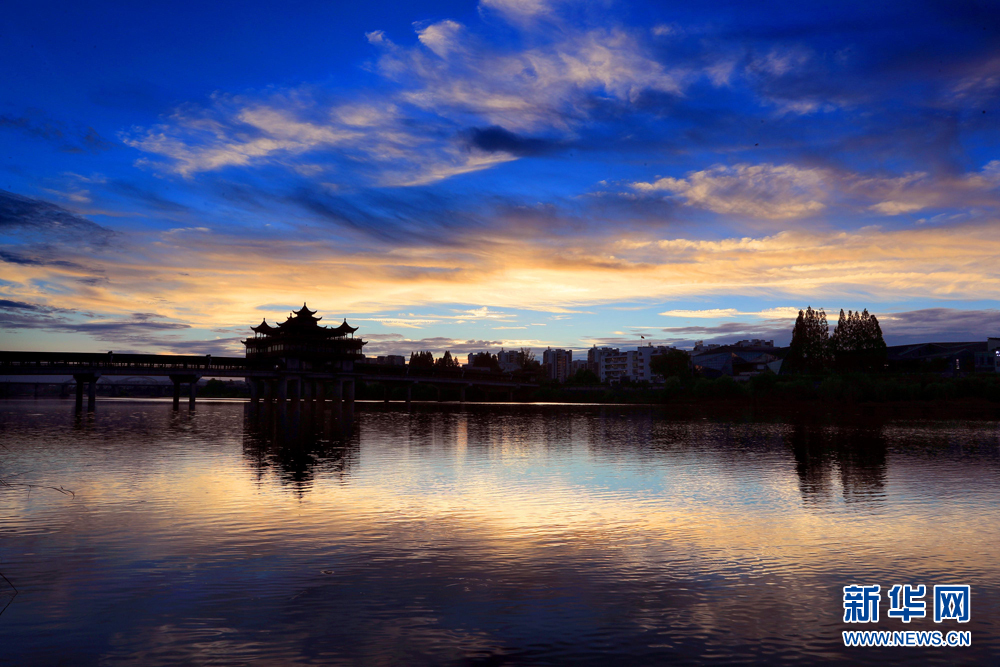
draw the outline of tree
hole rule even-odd
[[[586,368],[579,368],[576,373],[567,380],[567,384],[584,385],[593,385],[600,384],[600,380],[597,374]]]
[[[518,353],[518,363],[523,370],[532,370],[540,366],[531,348],[521,347]]]
[[[650,369],[652,374],[659,375],[665,378],[673,377],[677,377],[685,381],[693,376],[691,365],[691,358],[689,354],[681,350],[671,349],[663,353],[652,357],[650,363]]]
[[[440,368],[448,369],[453,368],[460,368],[460,362],[452,357],[450,351],[446,351],[443,356],[434,362],[434,365]]]
[[[829,330],[824,309],[814,310],[810,306],[804,311],[800,310],[793,329],[792,338],[783,366],[790,372],[802,372],[815,373],[820,372],[827,367],[830,361]]]
[[[433,367],[435,362],[432,353],[429,351],[422,351],[420,352],[411,352],[411,355],[409,365],[412,367],[419,367],[426,368]]]
[[[494,372],[500,372],[500,365],[496,355],[484,352],[473,355],[471,363],[471,367],[488,368]]]
[[[883,369],[885,363],[887,350],[877,318],[866,310],[860,312],[848,311],[847,316],[841,309],[839,321],[830,340],[830,347],[837,369],[843,371],[871,371]]]

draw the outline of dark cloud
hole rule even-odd
[[[146,339],[140,339],[135,342],[144,346],[140,349],[149,349],[150,343],[179,354],[189,354],[221,356],[232,356],[237,355],[242,356],[243,348],[241,342],[246,336],[203,340],[179,340],[163,338],[153,341]]]
[[[940,307],[877,315],[887,344],[906,344],[922,342],[959,342],[982,341],[991,336],[995,337],[1000,336],[1000,310],[992,309],[966,310]]]
[[[36,305],[18,301],[0,299],[0,309],[29,310],[38,310],[41,308]]]
[[[470,232],[487,224],[474,211],[457,205],[453,199],[443,194],[422,189],[398,193],[375,190],[366,190],[350,196],[336,195],[310,184],[303,184],[289,194],[279,197],[280,203],[294,205],[307,213],[310,217],[362,235],[366,239],[393,246],[417,242],[449,247],[461,245],[463,238],[454,231]]]
[[[91,322],[75,324],[68,324],[61,326],[63,330],[80,333],[97,334],[99,339],[106,340],[113,340],[122,335],[127,336],[138,333],[162,331],[172,331],[192,328],[188,324],[169,322],[158,322],[142,320],[124,321]]]
[[[755,337],[781,335],[790,336],[791,330],[791,323],[784,321],[765,321],[758,323],[728,322],[714,326],[691,326],[662,328],[663,332],[676,335],[718,336],[737,335],[741,336],[750,335]]]
[[[96,276],[94,277],[83,277],[74,279],[79,283],[90,286],[94,286],[104,284],[110,284],[110,280],[106,277],[102,276]]]
[[[30,198],[0,189],[0,231],[26,233],[30,236],[39,236],[46,239],[55,238],[73,241],[75,245],[106,245],[114,235],[114,232],[59,206],[43,200]]]
[[[8,250],[0,249],[0,261],[12,264],[31,266],[53,266],[62,268],[79,270],[85,268],[81,265],[71,261],[51,259],[35,256],[29,256]]]
[[[0,329],[15,330],[40,330],[67,333],[86,334],[102,341],[122,341],[146,344],[146,348],[161,343],[157,339],[157,334],[191,329],[190,325],[176,322],[157,321],[162,316],[152,313],[137,313],[127,320],[81,321],[77,319],[83,314],[70,310],[11,300],[0,300]]]
[[[538,155],[560,148],[561,144],[545,139],[522,137],[499,126],[492,126],[484,128],[471,128],[464,133],[462,138],[468,147],[491,153],[502,152],[524,157]]]
[[[39,110],[31,110],[20,116],[0,115],[0,127],[18,131],[27,136],[52,143],[61,151],[73,153],[97,153],[105,151],[114,146],[113,142],[107,141],[92,127],[71,129],[64,124],[49,118]]]

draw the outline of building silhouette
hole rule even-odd
[[[341,367],[343,362],[363,359],[362,348],[367,342],[353,336],[358,327],[350,327],[346,321],[334,328],[319,325],[320,317],[315,317],[316,311],[309,310],[305,304],[301,309],[290,314],[286,320],[274,326],[269,325],[265,319],[257,327],[251,327],[255,336],[242,341],[246,348],[246,357],[251,367],[263,369],[297,370],[302,371],[323,371]]]

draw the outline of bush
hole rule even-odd
[[[693,395],[699,399],[727,399],[741,397],[747,395],[747,389],[739,385],[731,377],[723,376],[712,380],[701,378],[696,381],[693,388]]]

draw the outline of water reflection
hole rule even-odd
[[[271,411],[237,403],[204,401],[195,411],[172,411],[168,402],[110,402],[92,418],[75,423],[71,406],[0,405],[0,476],[24,472],[23,481],[72,488],[77,497],[0,487],[0,567],[20,593],[0,619],[0,646],[12,664],[54,664],[71,655],[80,663],[399,664],[642,664],[807,662],[889,664],[988,660],[1000,650],[1000,570],[994,556],[1000,522],[1000,451],[995,423],[747,416],[611,406],[415,405],[410,409],[365,403],[352,434],[338,433],[335,420],[305,403]],[[842,646],[842,586],[852,583],[969,583],[973,588],[972,647],[958,655],[939,650],[849,651]],[[876,629],[938,629],[929,618],[906,627],[887,619]]]
[[[357,459],[359,444],[351,426],[346,425],[330,411],[317,404],[258,404],[246,403],[244,407],[243,454],[256,473],[259,482],[268,472],[275,472],[280,481],[301,495],[310,489],[317,475],[345,481],[352,465]]]
[[[886,462],[888,443],[884,423],[870,422],[845,426],[834,426],[814,421],[800,421],[792,424],[786,438],[795,458],[800,492],[805,503],[830,500],[836,492],[835,475],[839,470],[839,484],[843,499],[847,502],[879,502],[885,499]]]

